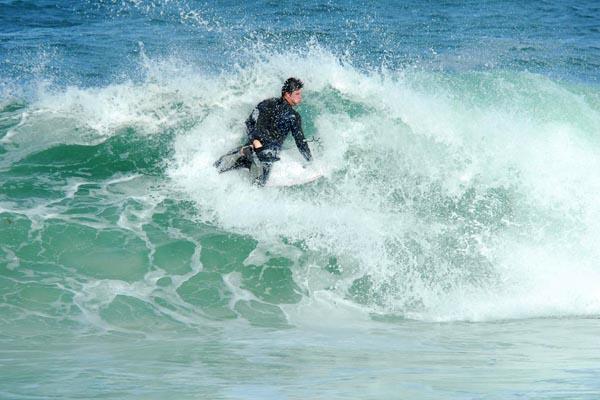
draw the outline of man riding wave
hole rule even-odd
[[[279,161],[278,155],[288,134],[291,133],[300,152],[307,162],[312,160],[312,155],[303,133],[301,118],[298,112],[292,108],[302,103],[302,95],[303,81],[292,77],[285,81],[281,91],[281,97],[264,100],[257,105],[245,122],[246,126],[247,140],[244,146],[239,147],[222,156],[214,164],[220,173],[239,168],[248,168],[254,185],[264,186],[269,176],[273,162]]]

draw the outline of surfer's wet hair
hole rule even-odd
[[[299,79],[293,77],[289,77],[284,83],[281,90],[281,94],[282,98],[286,93],[291,93],[298,90],[303,88],[303,82]]]

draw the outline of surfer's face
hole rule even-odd
[[[296,106],[299,105],[302,101],[302,89],[299,89],[289,93],[286,92],[284,95],[284,99],[292,106]]]

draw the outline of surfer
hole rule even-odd
[[[312,161],[311,152],[303,133],[300,114],[292,108],[301,103],[303,82],[296,78],[291,77],[285,81],[281,90],[281,97],[264,100],[257,105],[245,122],[247,138],[244,146],[238,147],[219,158],[214,164],[219,173],[239,168],[246,168],[250,170],[252,182],[259,186],[264,186],[269,176],[273,163],[279,160],[278,155],[287,136],[291,133],[300,152],[306,161]]]

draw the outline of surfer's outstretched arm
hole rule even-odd
[[[299,114],[295,114],[295,119],[291,125],[291,132],[297,146],[300,152],[307,162],[312,160],[312,155],[309,147],[304,135],[301,124],[301,118]]]

